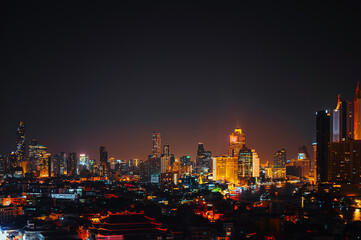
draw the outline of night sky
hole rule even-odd
[[[318,5],[292,1],[278,5],[258,2],[253,5],[238,2],[208,1],[201,2],[171,1],[164,3],[153,1],[97,1],[45,1],[2,1],[0,8],[1,29],[0,44],[1,111],[0,154],[4,154],[15,149],[15,137],[18,121],[25,121],[27,143],[34,137],[49,148],[50,153],[62,151],[89,154],[91,158],[99,158],[99,145],[105,145],[111,157],[118,159],[144,158],[151,153],[151,135],[154,128],[162,134],[162,143],[171,145],[171,150],[178,158],[182,155],[195,156],[198,141],[203,143],[215,155],[227,154],[228,135],[238,126],[245,131],[247,146],[256,149],[262,162],[270,161],[275,151],[284,148],[288,151],[288,159],[296,156],[298,146],[306,145],[312,154],[311,144],[315,141],[315,111],[336,106],[338,92],[344,99],[353,100],[356,84],[361,78],[361,33],[361,6],[359,1],[336,4],[328,2]]]

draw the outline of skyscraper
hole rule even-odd
[[[211,152],[209,151],[205,151],[203,143],[198,143],[198,145],[196,157],[196,166],[197,172],[201,173],[201,172],[205,173],[206,172],[212,172],[212,163]]]
[[[328,168],[328,181],[342,183],[361,184],[361,140],[351,140],[349,141],[337,142],[333,142],[329,144],[329,148],[328,161],[329,161]]]
[[[37,140],[33,139],[30,144],[29,147],[29,154],[28,171],[27,171],[31,176],[42,177],[49,177],[49,173],[51,169],[49,168],[51,164],[51,160],[50,158],[51,154],[47,152],[47,148],[43,145],[39,144]]]
[[[341,102],[340,95],[338,95],[338,99],[336,107],[333,111],[332,122],[332,142],[336,142],[350,140],[352,139],[352,106],[350,102],[346,100],[342,101]]]
[[[170,161],[170,149],[169,145],[164,145],[163,148],[163,153],[161,157],[161,173],[167,173],[169,171]]]
[[[274,154],[274,167],[277,168],[284,168],[286,164],[286,150],[284,149],[282,149],[278,151]]]
[[[254,149],[250,149],[244,146],[240,151],[239,153],[238,164],[238,179],[241,180],[249,180],[254,177],[259,177],[259,159],[258,155]]]
[[[25,161],[25,127],[24,123],[20,121],[16,134],[16,149],[15,153],[16,157],[16,166],[21,166],[22,162]],[[25,172],[25,169],[24,170]]]
[[[78,163],[77,154],[74,152],[72,152],[67,155],[67,172],[68,176],[76,176],[77,174],[77,169]]]
[[[361,140],[361,92],[359,86],[359,82],[358,82],[355,94],[354,103],[354,139],[357,140]]]
[[[153,154],[155,158],[160,158],[161,156],[161,138],[160,133],[159,133],[155,131],[153,131],[152,138],[152,154]]]
[[[351,140],[353,139],[353,122],[352,124],[353,111],[351,102],[345,100],[341,102],[341,110],[342,108],[341,117],[341,139],[342,141]]]
[[[238,128],[234,130],[234,131],[230,136],[229,150],[229,154],[227,154],[231,157],[236,157],[238,158],[239,151],[245,146],[245,135],[242,131],[242,130]]]
[[[52,170],[54,176],[59,176],[66,175],[67,173],[66,152],[61,152],[59,153],[54,155],[53,159]]]
[[[327,181],[327,176],[328,176],[327,172],[328,166],[328,145],[330,141],[330,114],[328,110],[323,110],[325,111],[318,111],[316,114],[316,142],[317,146],[316,153],[316,180],[319,182],[323,182]]]
[[[341,113],[340,115],[341,108],[340,93],[338,96],[338,99],[336,107],[333,111],[332,121],[333,119],[332,128],[332,140],[333,142],[337,142],[340,141],[341,137],[341,131],[340,127],[341,123],[341,118],[340,120]]]
[[[238,158],[234,157],[224,156],[220,156],[222,157],[214,157],[213,160],[213,179],[216,180],[220,180],[235,183],[239,182],[238,181]]]
[[[107,176],[109,168],[108,157],[108,152],[106,150],[105,146],[100,146],[100,176]]]
[[[85,154],[79,154],[79,164],[77,168],[77,173],[79,174],[83,171],[90,170],[90,167],[89,156]]]

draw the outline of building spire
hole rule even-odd
[[[358,81],[356,89],[355,98],[361,98],[361,94],[360,90],[359,81]]]
[[[340,107],[341,102],[340,99],[340,94],[338,94],[338,98],[337,105],[335,110],[338,110]]]

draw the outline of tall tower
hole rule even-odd
[[[78,163],[77,154],[74,152],[72,152],[67,155],[67,172],[68,176],[76,176],[77,174],[77,169]]]
[[[25,127],[24,122],[20,121],[16,134],[16,152],[15,150],[16,157],[16,166],[20,166],[23,161],[25,161]]]
[[[336,142],[350,140],[352,139],[353,132],[352,131],[352,104],[348,101],[347,100],[341,101],[340,99],[340,95],[338,95],[338,101],[336,107],[333,111],[332,122],[332,142]]]
[[[164,145],[163,148],[163,155],[167,157],[171,156],[170,155],[170,149],[169,145]]]
[[[355,94],[354,103],[354,139],[357,140],[361,140],[361,92],[359,86],[359,82],[358,82]]]
[[[332,125],[333,129],[332,130],[332,141],[335,142],[339,142],[341,138],[341,128],[340,130],[341,124],[341,116],[340,111],[341,113],[341,108],[340,93],[338,96],[338,99],[336,107],[333,111],[333,121]]]
[[[344,141],[353,139],[353,126],[352,121],[353,113],[352,106],[351,102],[345,100],[341,102],[341,108],[342,110],[340,115],[341,121],[340,126],[341,124],[341,140]]]
[[[327,181],[328,172],[327,174],[328,166],[328,145],[330,141],[330,114],[328,110],[323,110],[325,111],[320,111],[316,113],[316,149],[316,170],[317,182],[322,182]]]
[[[152,154],[153,154],[155,158],[160,158],[161,156],[161,138],[160,133],[159,133],[155,131],[153,131],[152,138]]]
[[[108,153],[105,148],[105,146],[100,146],[100,174],[101,176],[105,176],[107,175],[108,167]]]
[[[240,151],[245,145],[245,135],[242,131],[242,130],[238,128],[234,130],[234,131],[230,136],[229,152],[229,156],[232,157],[238,157]]]

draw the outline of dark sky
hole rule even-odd
[[[229,134],[237,127],[244,129],[249,147],[257,149],[262,163],[271,160],[275,151],[285,147],[289,158],[294,157],[299,145],[306,145],[312,153],[311,144],[315,138],[315,111],[335,106],[338,92],[345,99],[352,100],[355,87],[361,75],[361,33],[361,9],[359,1],[349,1],[337,4],[328,2],[308,4],[294,1],[277,5],[259,2],[255,4],[217,1],[170,1],[163,3],[152,1],[45,1],[2,1],[0,8],[1,29],[0,44],[1,112],[0,153],[4,154],[14,149],[17,124],[19,120],[25,121],[28,141],[35,138],[48,147],[50,152],[72,151],[88,153],[91,158],[98,158],[99,145],[106,145],[111,156],[118,159],[139,158],[144,159],[151,151],[151,134],[153,129],[160,131],[165,144],[170,144],[172,152],[178,157],[182,155],[195,155],[197,143],[201,142],[216,155],[226,153]]]

